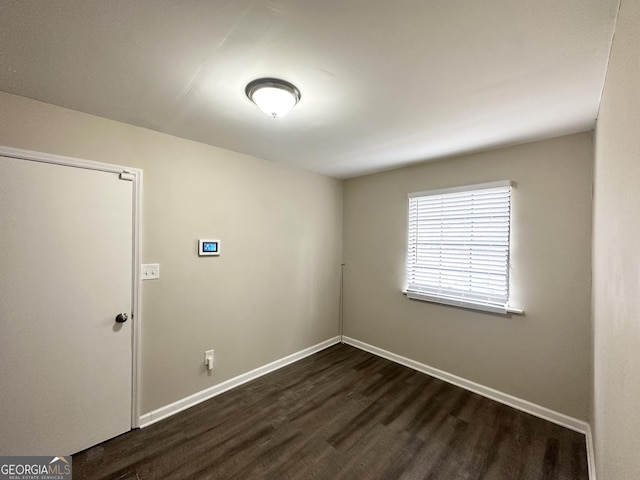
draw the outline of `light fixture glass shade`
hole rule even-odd
[[[245,91],[248,98],[254,102],[263,112],[275,118],[283,116],[290,112],[300,99],[300,92],[294,85],[282,80],[270,78],[263,78],[252,81],[248,84]]]

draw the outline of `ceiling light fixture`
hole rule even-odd
[[[300,92],[294,85],[286,81],[274,78],[260,78],[249,83],[246,87],[245,92],[248,98],[253,102],[265,113],[275,118],[283,116],[290,112],[299,101],[301,97]]]

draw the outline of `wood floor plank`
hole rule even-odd
[[[73,456],[74,479],[163,479],[368,480],[378,479],[483,480],[588,480],[584,436],[350,346],[336,345],[148,427],[122,435]]]

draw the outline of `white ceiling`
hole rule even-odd
[[[462,153],[589,130],[595,125],[619,0],[45,0],[0,1],[0,90],[341,178],[345,178]],[[284,78],[301,90],[302,100],[288,116],[276,120],[265,115],[244,96],[248,81],[264,76]]]

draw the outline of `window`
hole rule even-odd
[[[500,313],[507,313],[509,296],[510,213],[511,181],[491,183],[409,194],[409,225],[407,263],[407,296],[411,298]]]

